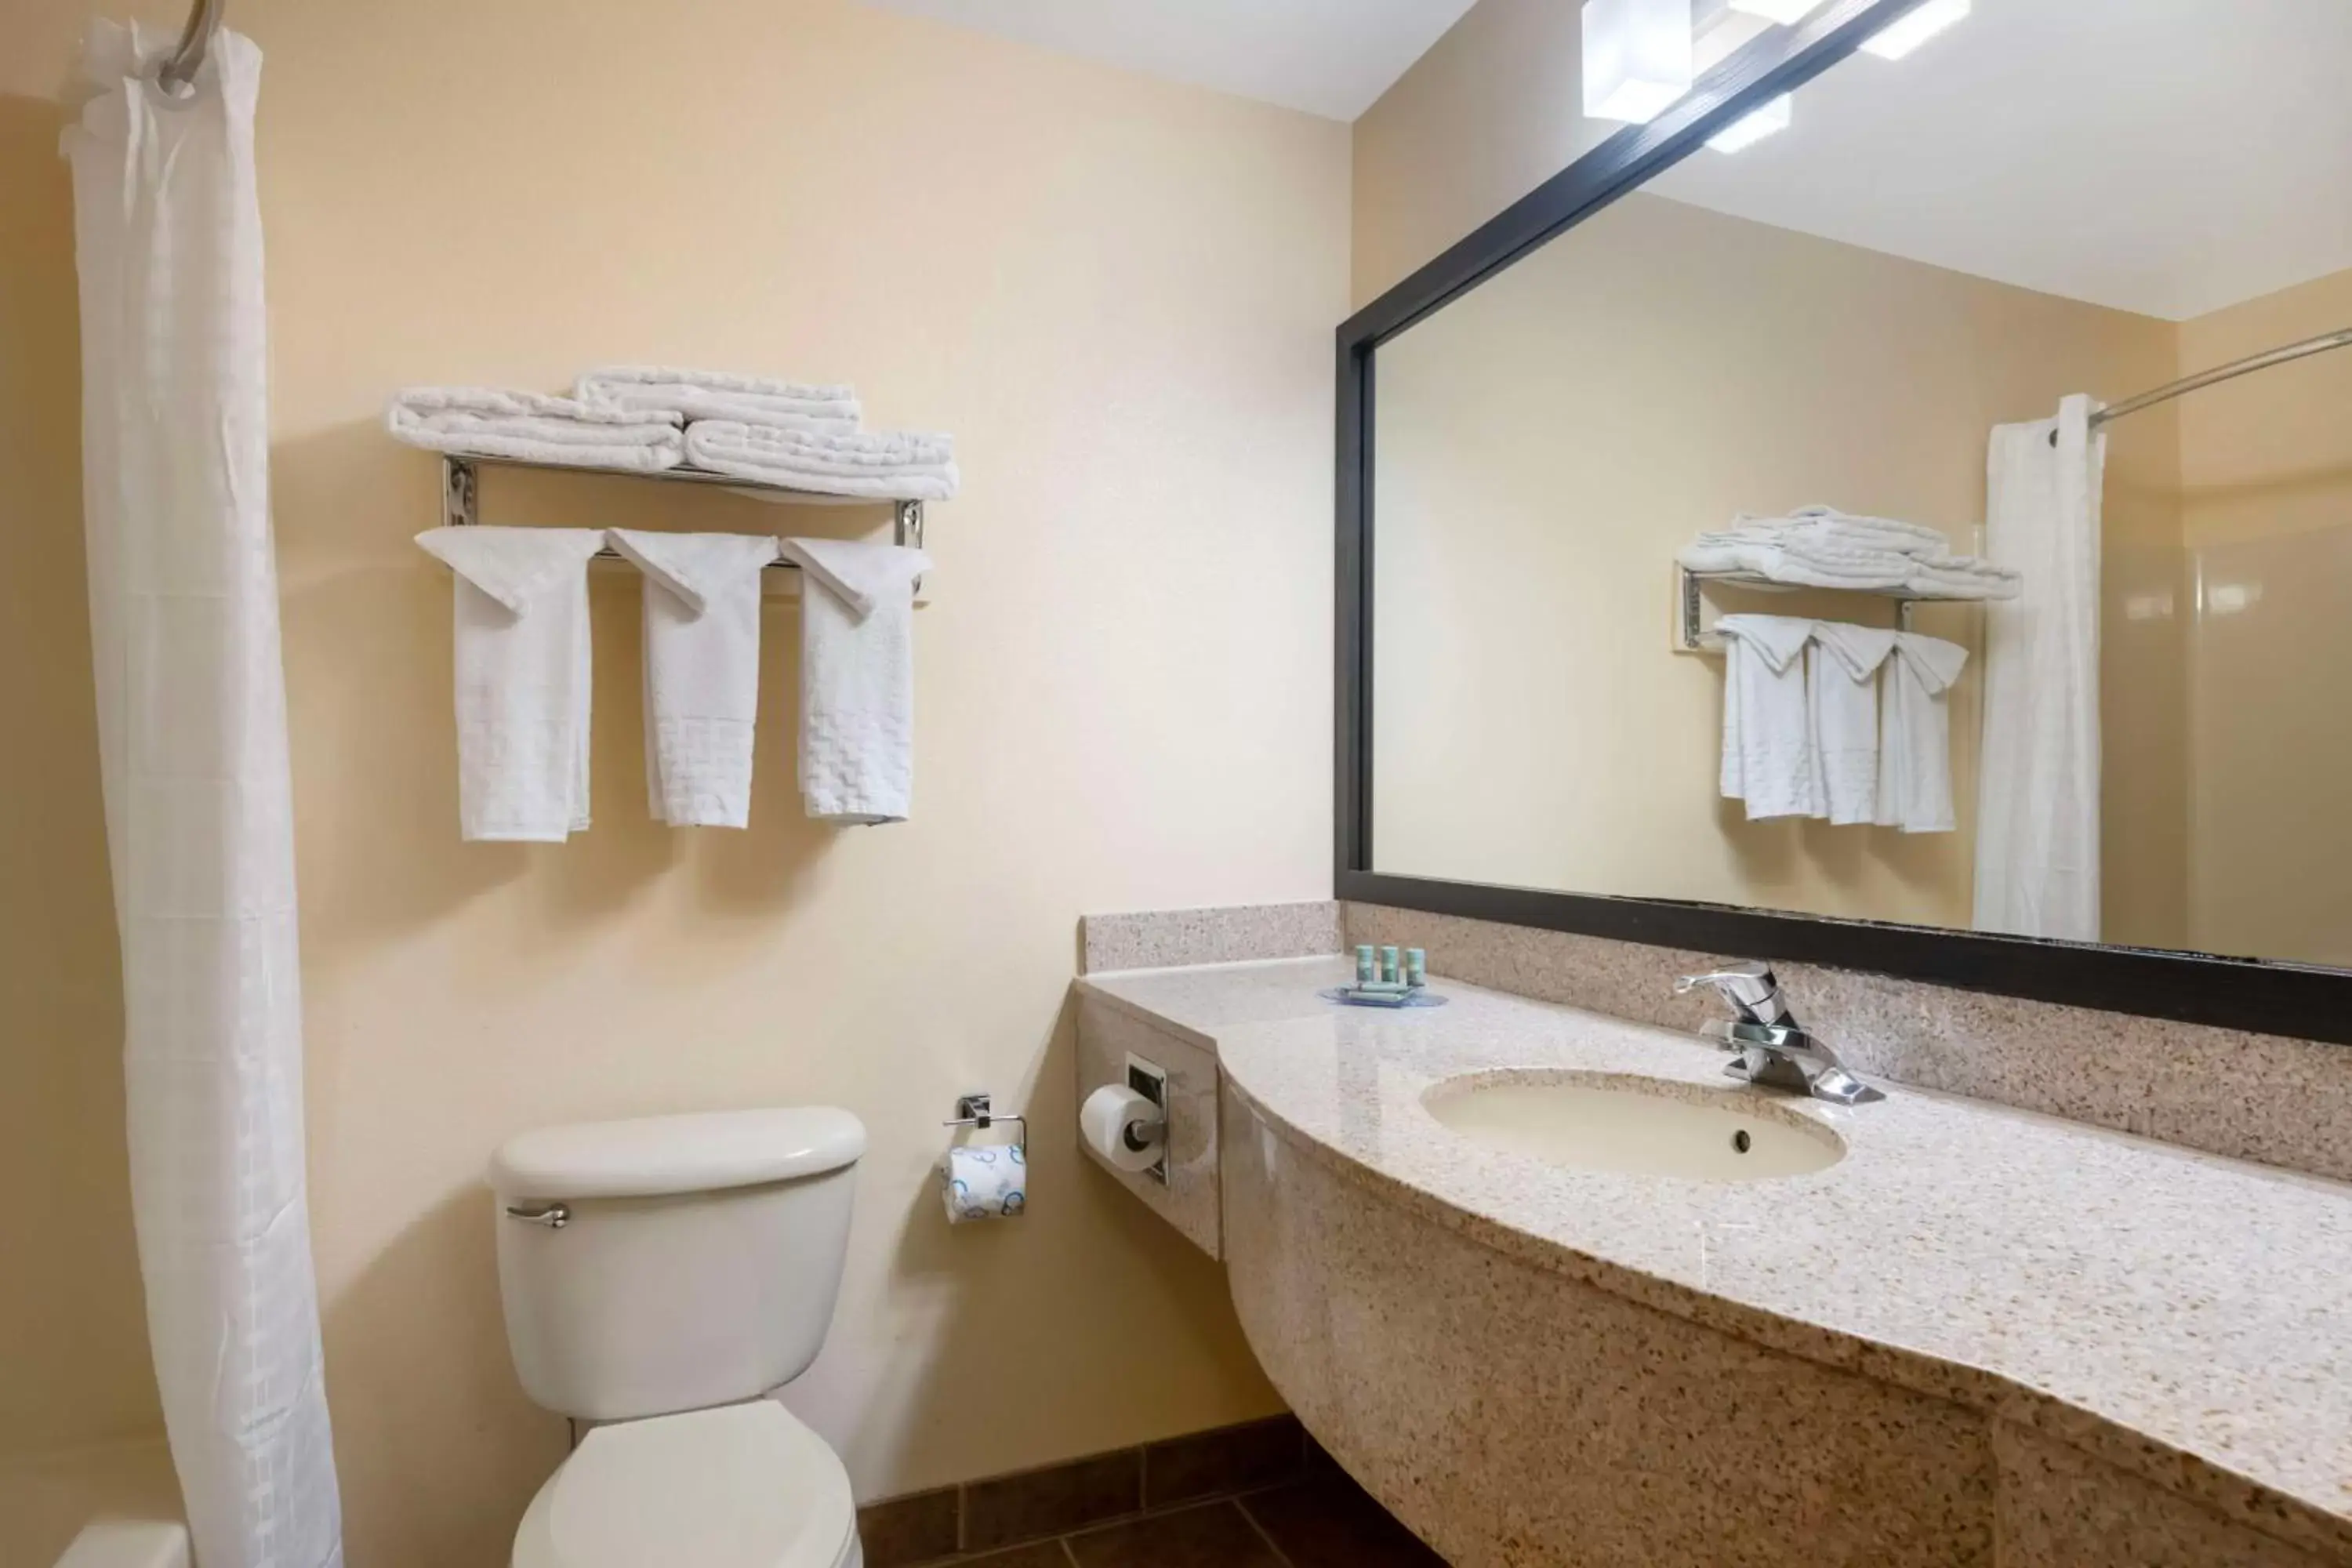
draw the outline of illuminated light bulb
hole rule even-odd
[[[1790,95],[1782,93],[1708,139],[1708,145],[1717,151],[1727,153],[1737,153],[1773,134],[1789,128],[1792,121],[1792,100]]]
[[[1761,17],[1775,24],[1786,26],[1796,24],[1817,8],[1824,0],[1727,0],[1731,10]]]
[[[1937,35],[1968,16],[1971,10],[1971,0],[1929,0],[1890,25],[1859,46],[1864,51],[1888,60],[1900,60]]]
[[[1589,117],[1644,124],[1689,91],[1696,78],[1692,0],[1586,0],[1581,16],[1583,54],[1583,112]]]

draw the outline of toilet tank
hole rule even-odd
[[[509,1346],[523,1388],[538,1405],[577,1419],[620,1420],[698,1409],[753,1397],[797,1377],[820,1350],[835,1303],[848,1235],[855,1163],[865,1150],[866,1130],[852,1113],[834,1108],[793,1108],[672,1116],[543,1129],[510,1139],[491,1160],[499,1281]]]

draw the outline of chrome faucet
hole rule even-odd
[[[1882,1100],[1883,1093],[1853,1077],[1824,1045],[1796,1024],[1769,965],[1753,962],[1677,980],[1673,990],[1679,996],[1704,985],[1712,985],[1732,1007],[1737,1016],[1707,1026],[1703,1037],[1738,1055],[1726,1068],[1726,1074],[1753,1084],[1793,1091],[1846,1106]]]

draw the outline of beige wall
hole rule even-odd
[[[1930,836],[1785,820],[1753,824],[1716,792],[1723,660],[1670,652],[1671,560],[1682,542],[1742,510],[1774,514],[1811,501],[1930,522],[1969,549],[1985,509],[1985,433],[1993,424],[2042,415],[2070,388],[2138,387],[2168,379],[2174,349],[2169,324],[2056,299],[1637,194],[1379,350],[1375,863],[1387,871],[1966,926],[1969,922],[1979,686],[1972,668],[1951,702],[1959,833]],[[2150,524],[2134,511],[2137,491],[2172,489],[2170,432],[2161,417],[2117,433],[2111,456],[2113,532],[2126,538]],[[1765,595],[1723,591],[1723,605],[1888,622],[1888,606],[1852,595]],[[1980,616],[1967,608],[1929,608],[1918,626],[1978,649]]]
[[[2352,762],[2352,709],[2326,695],[2330,676],[2352,665],[2352,624],[2344,612],[2352,573],[2352,353],[2339,351],[2211,387],[2180,403],[2185,535],[2202,595],[2193,640],[2193,862],[2190,940],[2206,950],[2352,965],[2352,838],[2345,832],[2343,780]],[[2352,270],[2199,317],[2182,326],[2182,365],[2192,372],[2352,324]]]
[[[1354,303],[1362,306],[1559,170],[1618,127],[1580,116],[1580,5],[1570,0],[1480,0],[1355,123],[1352,273]]]
[[[1276,1403],[1237,1334],[1219,1274],[1075,1155],[1066,989],[1080,910],[1321,896],[1328,890],[1329,340],[1348,301],[1347,128],[828,0],[714,0],[655,15],[621,0],[242,1],[234,17],[266,50],[259,148],[272,318],[274,468],[299,834],[314,1215],[331,1386],[354,1565],[501,1563],[525,1499],[562,1454],[563,1427],[516,1388],[499,1320],[484,1158],[513,1131],[570,1119],[769,1102],[844,1103],[872,1130],[842,1308],[824,1356],[789,1399],[840,1447],[867,1497],[1243,1418]],[[808,825],[792,790],[795,614],[772,610],[754,827],[743,836],[656,828],[643,804],[635,583],[598,578],[593,830],[564,847],[463,846],[456,839],[446,577],[408,542],[436,520],[437,468],[380,431],[386,393],[416,380],[561,387],[583,364],[650,359],[856,380],[876,420],[956,431],[966,493],[932,511],[940,599],[919,620],[917,818],[906,826],[842,833]],[[7,226],[0,234],[0,441],[8,441],[7,713],[16,764],[5,843],[6,1179],[0,1443],[53,1444],[152,1426],[125,1226],[110,928],[96,800],[73,451],[70,237],[53,100],[83,5],[0,0]],[[949,1234],[928,1175],[955,1093],[983,1087],[1037,1117],[1030,1216]],[[492,520],[816,531],[831,519],[610,480],[488,479]]]

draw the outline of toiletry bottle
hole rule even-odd
[[[1363,985],[1372,984],[1377,978],[1376,949],[1370,944],[1359,944],[1355,950],[1355,980],[1357,984]]]
[[[1393,984],[1401,983],[1400,951],[1396,945],[1383,945],[1380,951],[1380,980],[1384,983]]]
[[[1427,978],[1425,951],[1417,947],[1406,949],[1404,954],[1404,979],[1409,987],[1418,989],[1425,986]]]

